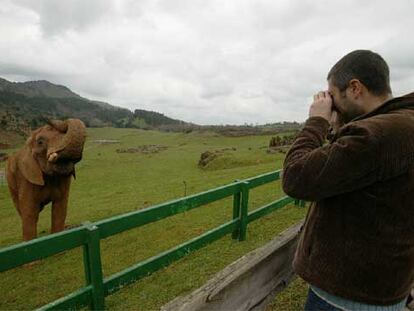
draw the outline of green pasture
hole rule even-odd
[[[210,133],[167,133],[129,129],[99,128],[89,129],[83,160],[77,165],[76,178],[72,183],[68,213],[67,224],[75,226],[87,221],[95,221],[217,187],[239,179],[243,179],[281,168],[284,157],[283,153],[267,154],[266,149],[271,136],[225,137]],[[279,233],[304,217],[306,209],[289,205],[249,225],[246,242],[238,242],[227,236],[214,243],[135,283],[106,298],[106,307],[111,310],[156,310],[177,296],[185,294],[200,286],[220,270],[244,254],[266,243]],[[101,245],[104,276],[107,276],[192,238],[231,219],[232,213],[232,197],[103,240]],[[84,284],[84,274],[82,260],[82,249],[78,248],[41,261],[31,266],[20,267],[0,274],[0,310],[27,310],[42,306],[75,290]],[[4,247],[21,241],[21,222],[11,202],[7,187],[3,182],[0,186],[0,247]],[[269,310],[296,310],[301,307],[304,301],[306,286],[302,281],[297,280],[270,305]],[[282,196],[280,182],[274,182],[250,191],[249,209],[253,210]],[[127,149],[150,144],[162,145],[168,147],[156,153],[117,153],[116,149]],[[223,150],[221,156],[205,169],[201,169],[197,166],[202,151]],[[46,207],[41,214],[38,229],[40,235],[50,234],[50,208]],[[120,140],[114,144],[103,144],[95,141],[104,140]]]

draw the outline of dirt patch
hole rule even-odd
[[[120,142],[119,140],[115,140],[103,139],[98,139],[100,140],[95,140],[92,142],[105,145],[108,144],[119,144]]]
[[[215,152],[210,151],[206,151],[201,154],[200,159],[198,163],[199,168],[200,167],[204,167],[218,156],[219,155]]]
[[[201,152],[199,163],[198,161],[198,166],[202,168],[206,167],[208,164],[218,157],[222,155],[227,151],[236,151],[237,149],[233,147],[231,148],[226,148],[210,151],[209,150],[202,153]]]
[[[157,153],[164,150],[168,149],[168,146],[160,145],[143,145],[133,148],[124,148],[116,149],[116,152],[119,153],[135,153],[150,154]]]
[[[286,154],[290,147],[290,145],[288,145],[284,146],[272,147],[268,148],[266,152],[269,154],[280,153]]]
[[[269,143],[269,145],[267,149],[267,153],[271,154],[276,153],[281,153],[286,154],[289,149],[291,144],[293,143],[296,137],[296,135],[292,134],[293,135],[288,135],[278,136],[272,137]]]
[[[278,136],[272,137],[269,143],[269,148],[276,147],[284,146],[287,145],[291,145],[294,141],[296,137],[296,135],[285,135],[281,136]]]

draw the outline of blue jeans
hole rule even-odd
[[[340,309],[330,304],[324,300],[322,299],[317,295],[309,288],[307,300],[304,309],[306,311],[342,311],[342,309]]]

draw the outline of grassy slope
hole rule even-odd
[[[83,160],[77,166],[77,179],[72,185],[67,223],[76,225],[88,220],[94,221],[183,196],[185,180],[188,195],[229,183],[236,179],[242,179],[281,168],[283,154],[268,155],[262,147],[268,144],[270,136],[259,136],[232,138],[220,137],[208,134],[185,134],[110,128],[106,129],[90,129]],[[154,310],[175,297],[186,293],[202,284],[227,265],[247,252],[264,244],[281,231],[304,217],[306,210],[290,205],[249,225],[247,241],[239,243],[227,236],[160,271],[106,298],[107,308],[114,310]],[[108,238],[101,243],[104,275],[107,276],[187,240],[230,219],[232,210],[231,198]],[[67,294],[83,285],[84,281],[81,249],[76,249],[42,261],[33,267],[23,267],[2,273],[0,279],[1,300],[0,309],[32,309]],[[12,205],[7,189],[4,185],[0,185],[0,247],[19,242],[21,238],[20,220]],[[202,170],[197,167],[200,153],[209,149],[218,149],[236,146],[239,163],[255,163],[253,165],[228,169]],[[275,182],[252,191],[250,197],[251,210],[282,196],[280,183]],[[168,145],[168,149],[157,154],[146,155],[140,154],[116,153],[114,149],[134,147],[143,144],[155,144]],[[48,234],[50,225],[50,208],[46,208],[41,214],[38,230],[42,234]],[[94,143],[94,139],[119,139],[121,144],[101,145]],[[291,291],[287,291],[280,297],[282,305],[289,305]],[[299,288],[303,291],[305,286],[299,283]]]

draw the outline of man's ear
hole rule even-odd
[[[360,80],[356,79],[351,79],[349,83],[349,88],[351,91],[354,98],[357,99],[360,97],[361,97],[363,91],[364,85],[362,84]]]
[[[43,186],[44,184],[43,174],[41,170],[39,165],[32,155],[31,149],[31,145],[33,140],[33,136],[27,140],[26,145],[23,149],[18,160],[18,167],[21,172],[26,179],[31,183],[37,185]]]

